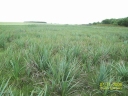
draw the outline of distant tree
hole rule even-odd
[[[117,25],[124,26],[128,27],[128,17],[124,18],[119,19],[117,23],[119,24]]]
[[[122,25],[128,27],[128,16],[126,19],[125,17],[122,21]]]
[[[117,25],[124,26],[128,27],[128,17],[124,18],[114,19],[108,19],[102,20],[102,22],[100,23],[105,24],[112,24]]]
[[[102,24],[111,24],[111,20],[110,19],[106,19],[102,21]]]
[[[46,23],[48,22],[40,21],[23,21],[26,23]]]
[[[92,24],[94,25],[99,24],[101,23],[99,22],[93,22]]]
[[[96,25],[98,23],[94,22],[93,21],[93,25]]]
[[[107,19],[103,20],[100,22],[95,22],[91,23],[94,25],[103,23],[101,24],[110,24],[117,25],[124,26],[128,27],[128,17],[125,18],[121,18],[117,19],[111,18],[113,19]]]

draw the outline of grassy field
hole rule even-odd
[[[0,22],[0,25],[42,25],[46,23],[37,23],[25,22]]]
[[[9,24],[2,25],[1,23],[0,28],[0,96],[128,96],[128,27],[106,26],[99,26],[93,25],[89,26],[85,25],[46,25],[48,24],[38,25],[34,24],[30,25],[7,25]]]

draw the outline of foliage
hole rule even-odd
[[[88,26],[84,25],[61,25],[39,24],[28,24],[23,25],[0,25],[0,67],[0,96],[128,96],[127,90],[128,70],[127,72],[128,52],[128,29],[127,27],[95,25]],[[122,82],[124,87],[122,90],[100,90],[99,85],[102,82]],[[111,19],[111,23],[115,24],[115,19]]]
[[[112,24],[117,25],[124,26],[128,27],[128,17],[124,18],[114,19],[108,19],[102,20],[102,22],[100,23],[105,24]]]

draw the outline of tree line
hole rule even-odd
[[[46,23],[48,22],[40,21],[24,21],[24,23]]]
[[[113,19],[114,18],[110,19],[105,19],[100,22],[95,22],[92,24],[111,24],[115,25],[124,26],[128,27],[128,17],[125,18]]]

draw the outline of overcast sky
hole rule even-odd
[[[11,22],[30,21],[44,21],[50,23],[55,23],[72,24],[85,24],[100,21],[107,18],[119,18],[128,17],[128,5],[127,0],[0,0],[0,22],[4,22],[3,21],[7,22]]]

